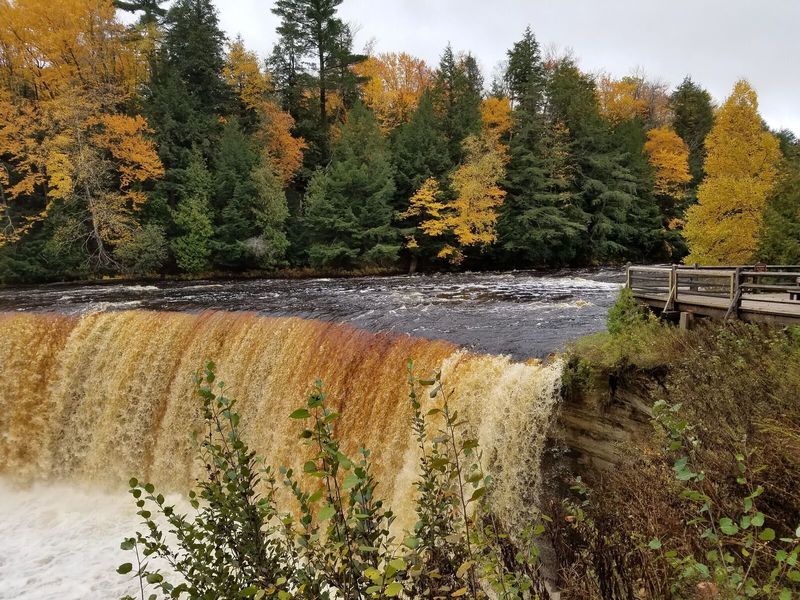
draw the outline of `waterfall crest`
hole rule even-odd
[[[497,485],[492,501],[503,518],[513,521],[524,516],[535,499],[541,453],[560,387],[561,363],[518,363],[506,357],[471,354],[449,343],[389,334],[372,334],[347,326],[293,318],[269,318],[250,313],[215,312],[187,313],[125,311],[82,315],[0,313],[0,476],[23,481],[78,481],[117,487],[134,474],[167,489],[186,490],[198,474],[189,432],[199,427],[198,402],[193,394],[192,374],[212,358],[218,366],[218,378],[226,383],[228,396],[238,399],[245,439],[272,465],[300,466],[303,456],[297,437],[301,426],[286,417],[302,403],[316,378],[323,380],[331,403],[341,416],[335,427],[346,451],[353,453],[360,446],[372,449],[381,492],[406,527],[413,522],[412,486],[419,456],[410,434],[410,413],[406,385],[406,360],[413,357],[419,376],[440,368],[452,401],[474,428]]]

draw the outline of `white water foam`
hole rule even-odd
[[[128,576],[116,574],[117,565],[126,562],[135,562],[135,554],[119,549],[123,538],[133,535],[140,523],[131,497],[124,492],[111,493],[59,484],[38,485],[28,488],[18,488],[0,479],[0,589],[0,600],[108,600],[128,594],[138,595],[138,584]]]

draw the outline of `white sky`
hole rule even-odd
[[[591,72],[605,70],[618,77],[640,66],[650,76],[676,86],[687,74],[709,90],[718,102],[724,99],[738,78],[747,78],[759,92],[761,113],[773,128],[788,128],[800,134],[800,0],[344,0],[339,12],[344,20],[360,28],[355,42],[358,50],[374,38],[376,51],[404,51],[420,56],[435,66],[444,46],[450,41],[455,50],[470,50],[479,59],[487,79],[529,23],[543,48],[549,45],[573,49],[583,69]],[[216,0],[223,28],[232,36],[241,33],[247,45],[265,57],[276,40],[275,27],[278,21],[270,12],[272,0]]]

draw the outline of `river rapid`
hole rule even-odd
[[[508,354],[519,360],[544,356],[562,348],[566,341],[604,329],[607,310],[614,301],[624,279],[621,270],[603,269],[548,272],[523,271],[499,273],[472,273],[330,279],[283,280],[269,279],[227,281],[223,280],[135,284],[63,285],[0,288],[0,311],[55,311],[72,315],[98,311],[141,309],[179,311],[221,310],[228,311],[253,311],[268,316],[291,316],[349,324],[371,332],[390,331],[431,339],[443,339],[477,352]]]
[[[226,381],[237,391],[252,440],[259,450],[279,461],[291,460],[296,436],[280,429],[314,377],[323,377],[333,397],[347,398],[340,410],[345,444],[373,446],[392,504],[404,515],[415,460],[408,436],[403,371],[405,358],[412,355],[429,367],[439,364],[454,387],[454,401],[477,427],[482,449],[498,457],[505,476],[499,509],[510,516],[530,506],[541,450],[560,379],[558,361],[544,365],[524,362],[560,350],[571,339],[604,329],[606,313],[622,285],[623,275],[614,269],[553,272],[476,273],[335,279],[166,282],[140,284],[54,285],[0,289],[0,449],[0,600],[104,600],[139,591],[135,583],[114,573],[117,565],[132,559],[118,544],[136,529],[137,517],[122,483],[135,473],[166,481],[179,472],[191,476],[188,449],[168,446],[184,438],[192,409],[190,374],[210,347]],[[402,334],[373,336],[360,331]]]

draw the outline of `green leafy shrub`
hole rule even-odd
[[[609,310],[607,321],[607,328],[610,334],[617,335],[633,327],[641,326],[648,321],[648,315],[646,311],[636,300],[630,288],[627,287],[622,289],[615,303]]]
[[[547,597],[540,583],[538,553],[532,539],[545,532],[542,523],[518,534],[513,545],[489,508],[493,479],[484,473],[477,441],[467,434],[466,424],[449,405],[446,390],[438,374],[431,380],[417,380],[409,362],[409,396],[414,416],[411,425],[421,450],[416,526],[399,541],[391,535],[392,512],[379,497],[368,450],[362,448],[356,457],[345,456],[333,430],[338,415],[327,406],[322,384],[318,382],[305,405],[289,416],[306,424],[299,437],[311,453],[299,476],[290,468],[271,469],[260,460],[241,437],[236,402],[226,397],[211,362],[197,382],[206,432],[198,442],[198,455],[206,476],[188,496],[196,514],[179,514],[151,484],[132,479],[129,485],[145,529],[122,542],[122,548],[135,552],[136,562],[120,565],[117,572],[137,578],[141,598],[239,599],[243,598],[356,599],[467,597],[513,599]],[[296,511],[280,511],[275,497],[281,487],[290,491],[296,503]],[[424,386],[435,406],[425,411],[420,391]],[[155,558],[167,564],[176,577],[152,566]]]

